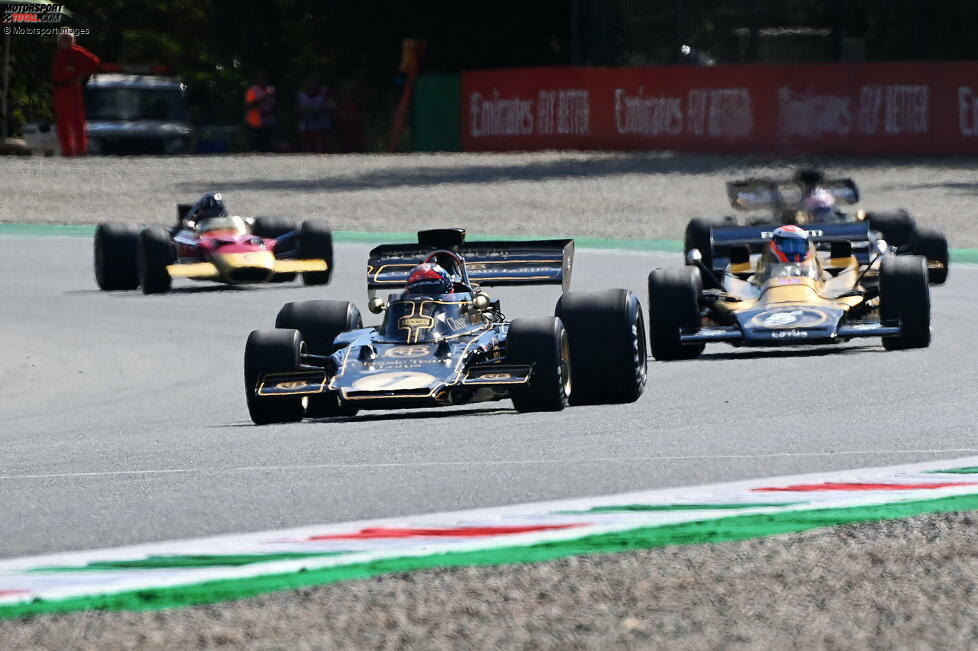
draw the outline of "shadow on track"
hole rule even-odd
[[[539,181],[553,179],[593,178],[626,174],[712,173],[724,169],[736,170],[737,159],[733,157],[702,155],[696,157],[640,154],[617,154],[588,159],[544,161],[505,165],[480,165],[422,166],[415,168],[392,167],[374,170],[354,175],[335,175],[312,179],[277,179],[259,178],[235,181],[196,181],[176,184],[176,191],[195,194],[219,187],[223,190],[256,190],[318,192],[328,193],[366,191],[398,187],[426,187],[449,184],[480,184],[510,181]]]
[[[354,417],[306,418],[303,423],[328,424],[334,423],[338,424],[345,423],[349,424],[394,421],[451,418],[458,418],[493,415],[518,414],[513,408],[495,407],[493,408],[484,408],[457,410],[438,408],[422,410],[409,410],[387,413],[362,413]],[[229,428],[256,427],[249,421],[241,421],[239,422],[210,426],[214,428]]]
[[[168,292],[157,296],[164,296],[168,294],[201,294],[219,292],[271,291],[301,288],[305,286],[300,283],[287,282],[289,283],[260,283],[248,285],[238,285],[212,284],[196,286],[186,286],[174,287]],[[62,293],[66,295],[87,295],[96,294],[128,298],[137,297],[141,298],[145,296],[138,290],[118,290],[108,291],[96,289],[84,289],[80,290],[68,290]]]
[[[473,164],[433,165],[421,164],[415,168],[389,167],[371,170],[359,174],[333,175],[310,179],[280,178],[257,178],[242,180],[191,181],[174,184],[174,189],[179,193],[197,194],[219,188],[225,191],[239,190],[258,191],[286,191],[332,193],[366,191],[400,187],[426,187],[457,184],[485,184],[512,181],[539,181],[559,179],[594,178],[627,174],[721,174],[735,177],[744,176],[744,157],[731,155],[652,153],[633,153],[601,154],[573,160],[554,160],[498,165]],[[861,170],[927,164],[927,160],[904,161],[883,159],[862,161],[826,159],[814,163],[807,159],[783,159],[758,157],[755,162],[770,174],[781,175],[799,166],[842,167],[855,176]],[[940,165],[970,169],[975,165],[973,160],[941,160]]]
[[[829,345],[824,347],[792,349],[751,349],[734,352],[718,353],[704,353],[697,359],[720,360],[736,360],[774,358],[788,358],[817,357],[837,355],[848,355],[872,353],[883,353],[888,352],[879,345],[872,345],[837,347]]]

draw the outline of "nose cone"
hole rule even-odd
[[[247,283],[264,282],[270,279],[274,272],[275,258],[272,252],[264,250],[227,252],[219,251],[214,254],[215,265],[220,269],[227,280],[232,283]]]

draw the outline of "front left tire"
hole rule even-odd
[[[533,369],[528,382],[523,385],[514,386],[509,393],[517,412],[558,411],[565,408],[572,393],[569,339],[561,319],[554,317],[516,319],[510,324],[506,341],[506,363],[517,365],[531,365]]]
[[[901,333],[897,336],[883,337],[882,342],[885,349],[894,350],[924,348],[929,346],[931,337],[930,330],[930,299],[927,275],[927,263],[923,256],[888,256],[881,261],[879,280],[879,304],[880,318],[883,323],[897,321],[901,322]]]

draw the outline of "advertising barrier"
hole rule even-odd
[[[666,149],[681,151],[941,155],[978,153],[978,62],[792,65],[737,65],[705,67],[593,68],[536,68],[467,72],[462,75],[462,148],[467,151],[559,149],[610,150]]]

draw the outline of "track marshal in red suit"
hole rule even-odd
[[[58,49],[55,55],[53,65],[54,104],[56,119],[57,133],[63,156],[71,156],[84,155],[87,151],[87,138],[85,124],[85,111],[83,93],[83,85],[86,78],[98,71],[100,61],[98,57],[86,49],[76,44],[72,33],[61,33],[58,38]]]

